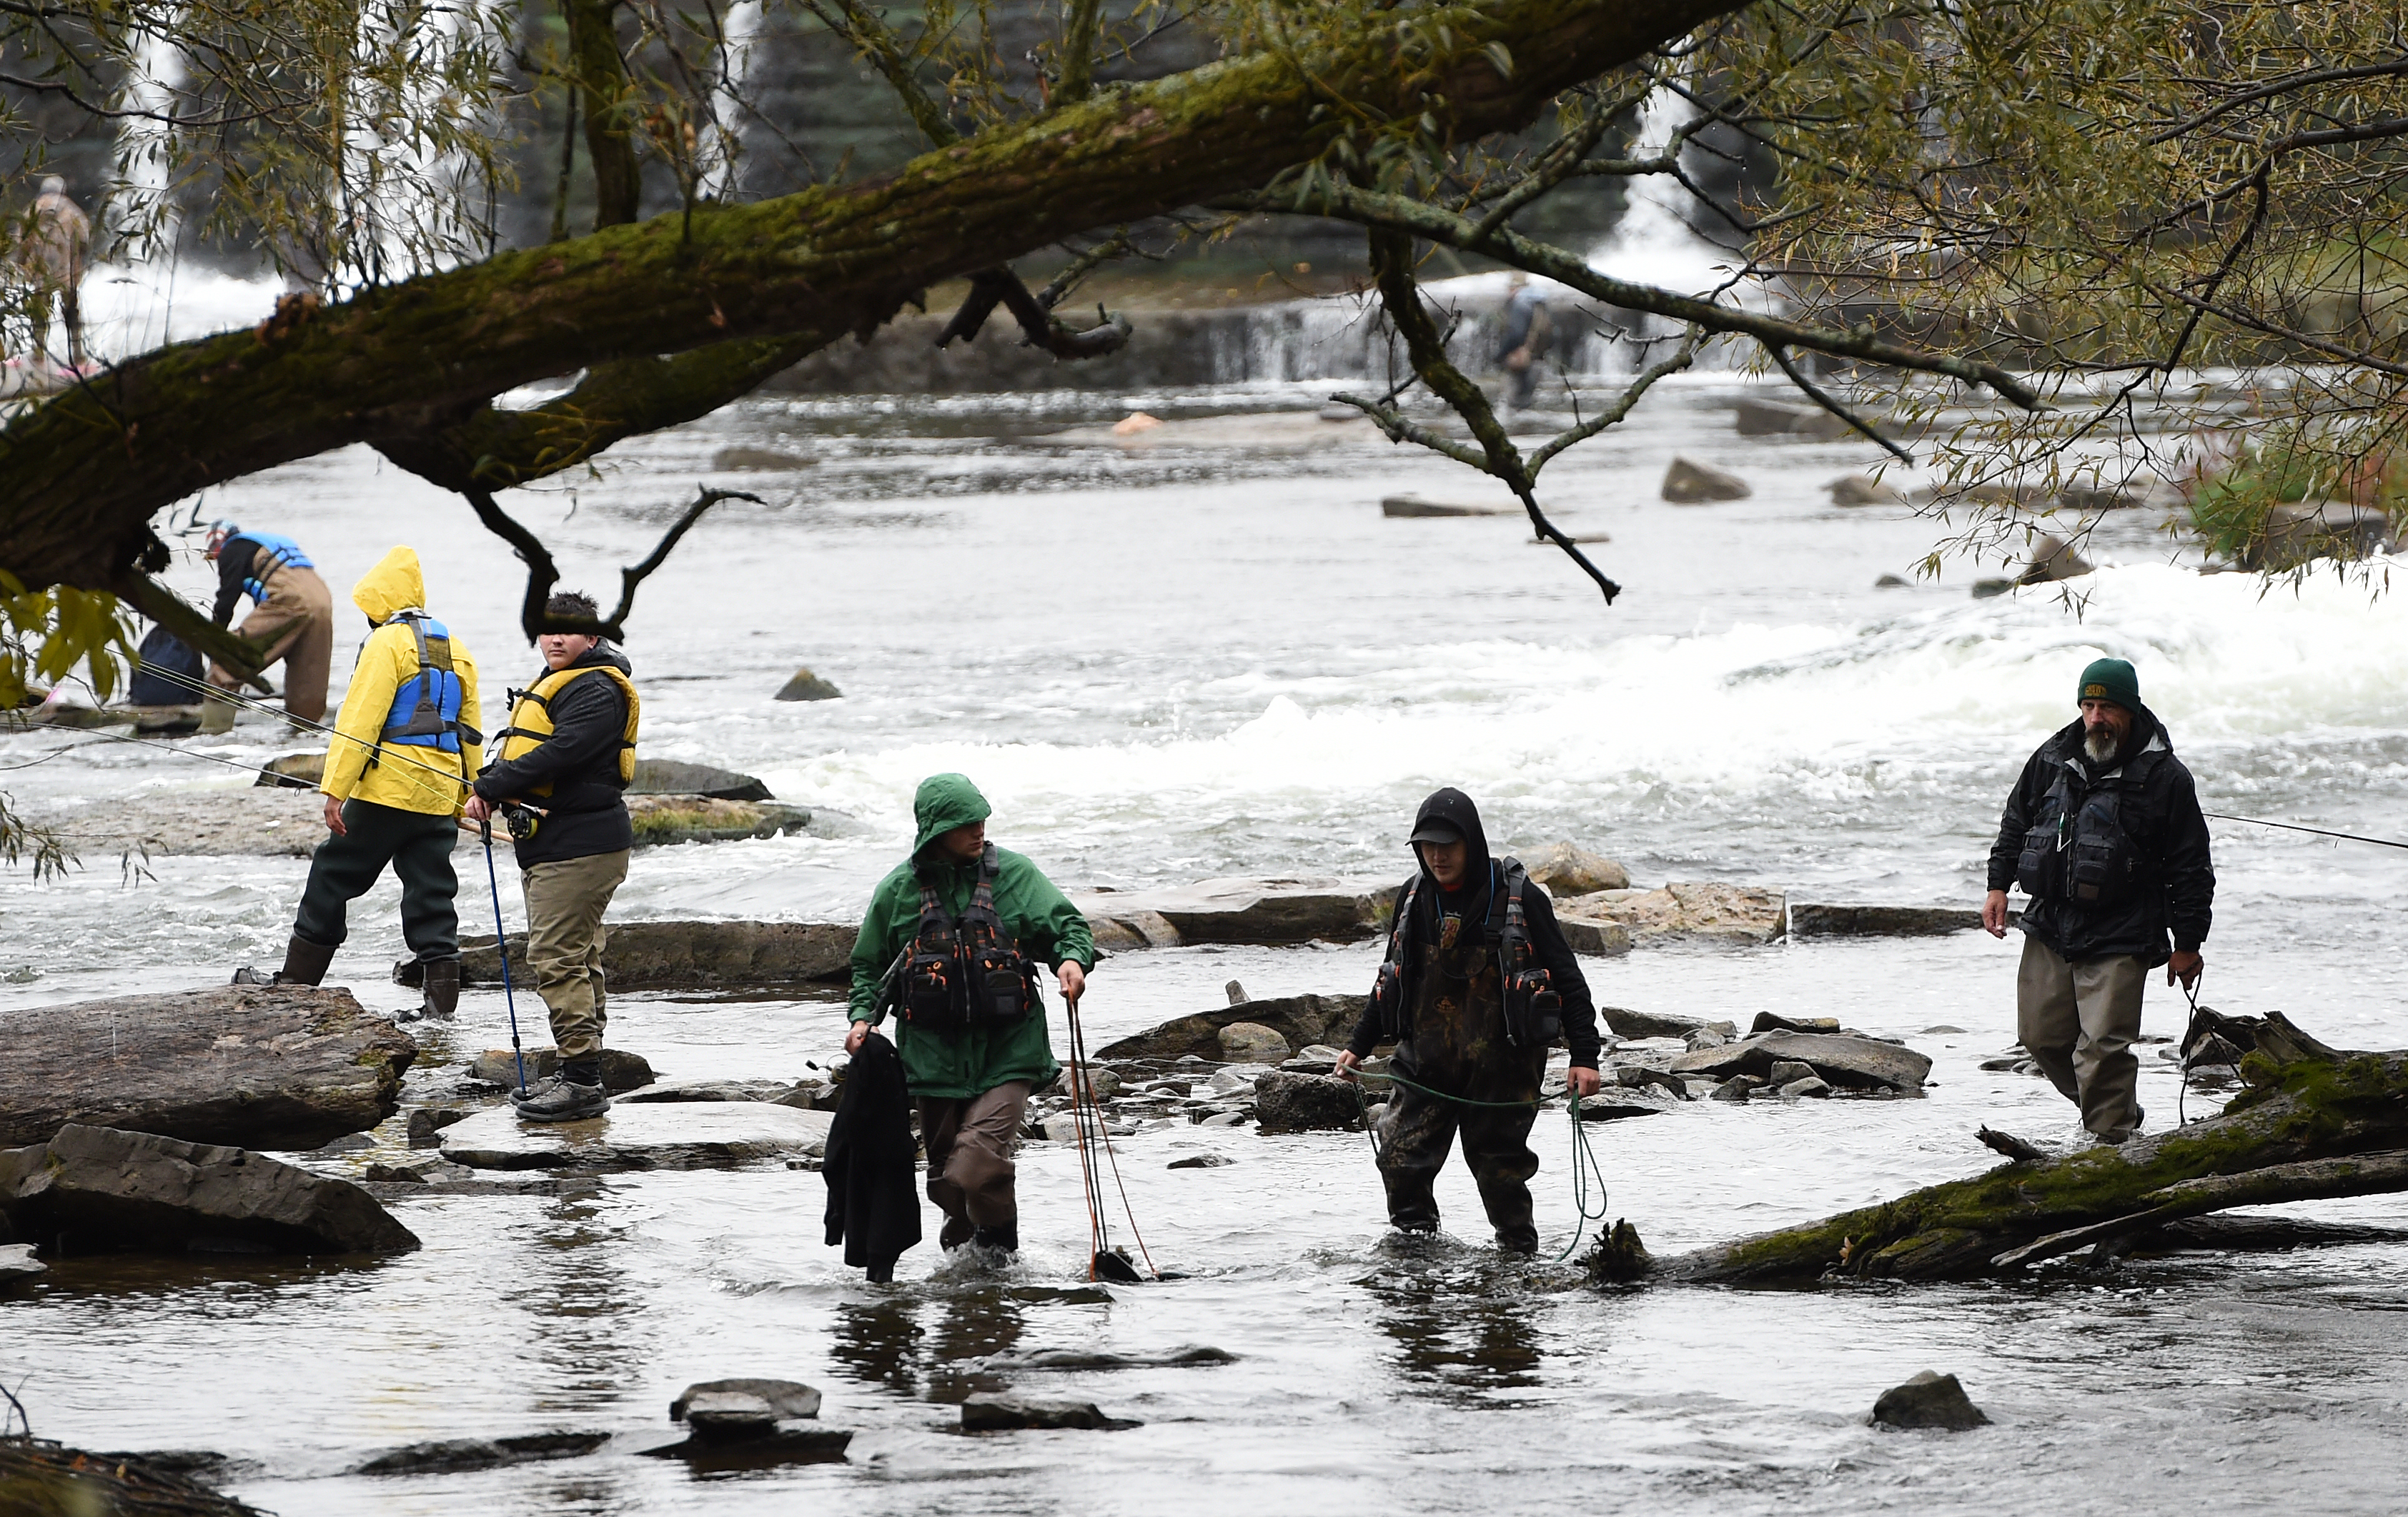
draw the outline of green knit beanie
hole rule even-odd
[[[2129,711],[2138,711],[2141,706],[2136,671],[2128,661],[2113,658],[2100,658],[2088,665],[2082,673],[2077,690],[2077,704],[2086,699],[2105,699]]]

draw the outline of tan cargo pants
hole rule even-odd
[[[603,954],[607,935],[602,920],[614,894],[627,875],[630,853],[624,851],[533,865],[521,873],[527,916],[526,956],[538,993],[546,1006],[554,1040],[563,1060],[591,1055],[602,1049],[607,1019]]]
[[[967,1100],[922,1098],[918,1103],[927,1166],[926,1193],[948,1218],[939,1238],[949,1248],[967,1242],[975,1228],[1016,1224],[1015,1162],[1031,1091],[1029,1082],[1021,1081],[1003,1083]]]
[[[280,661],[284,665],[284,703],[288,715],[306,722],[321,722],[325,713],[334,636],[332,596],[323,580],[311,569],[286,566],[274,572],[265,582],[267,595],[236,629],[241,637],[265,646],[263,669]],[[237,689],[242,681],[222,666],[211,664],[208,682],[229,692]]]
[[[2136,1098],[2139,1061],[2129,1048],[2140,1033],[2147,969],[2140,956],[2119,955],[2072,963],[2028,933],[2017,981],[2019,1040],[2059,1092],[2079,1105],[2085,1128],[2104,1141],[2120,1144],[2139,1130],[2143,1113]]]

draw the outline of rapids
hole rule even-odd
[[[1141,408],[1165,417],[1315,406],[1324,388],[944,399],[757,397],[517,507],[603,599],[702,479],[765,496],[719,508],[638,595],[628,644],[646,698],[646,752],[743,768],[821,815],[800,836],[639,853],[617,913],[849,919],[908,840],[910,790],[929,771],[966,770],[996,804],[996,835],[1069,885],[1140,886],[1221,874],[1401,873],[1413,805],[1441,782],[1472,793],[1500,850],[1570,838],[1626,860],[1636,877],[1770,882],[1811,900],[1972,904],[2004,790],[2031,747],[2071,716],[2073,675],[2100,651],[2129,657],[2212,809],[2395,837],[2408,832],[2408,606],[2329,573],[2292,588],[2205,575],[2149,510],[2108,517],[2072,589],[1971,599],[1971,564],[1898,591],[1942,529],[1899,509],[1830,508],[1822,482],[1875,460],[1867,447],[1737,437],[1727,375],[1666,384],[1627,422],[1553,466],[1545,498],[1627,592],[1613,607],[1513,519],[1383,521],[1381,495],[1500,499],[1465,469],[1340,428],[1309,445],[1062,445],[1045,434]],[[245,1461],[233,1490],[280,1511],[1469,1511],[1565,1501],[1605,1511],[2263,1511],[2393,1512],[2408,1498],[2407,1246],[2134,1263],[2118,1276],[1956,1287],[1597,1293],[1568,1267],[1499,1262],[1459,1166],[1440,1185],[1452,1238],[1428,1251],[1391,1252],[1363,1138],[1179,1128],[1122,1140],[1122,1171],[1154,1257],[1186,1280],[1106,1289],[1084,1282],[1076,1163],[1047,1143],[1023,1153],[1024,1263],[999,1281],[907,1253],[895,1287],[867,1287],[821,1242],[819,1178],[783,1170],[613,1176],[581,1195],[396,1202],[427,1248],[375,1267],[72,1260],[0,1310],[0,1369],[43,1434],[102,1449],[210,1447]],[[1707,1107],[1594,1129],[1612,1201],[1659,1252],[1783,1224],[1985,1168],[1976,1124],[2063,1139],[2073,1111],[2041,1081],[1977,1067],[2013,1041],[2014,943],[1968,935],[1589,960],[1599,1001],[1704,1015],[1832,1014],[1935,1056],[1924,1099]],[[64,883],[0,873],[0,1039],[8,1008],[207,982],[281,947],[304,861],[88,856]],[[2204,999],[2229,1013],[2283,1009],[2339,1046],[2408,1045],[2399,957],[2382,948],[2408,872],[2401,853],[2215,823],[2220,890]],[[214,490],[199,512],[292,533],[338,594],[394,541],[420,549],[435,610],[480,657],[490,719],[534,662],[514,628],[521,566],[456,503],[357,449]],[[825,1423],[859,1430],[848,1462],[705,1481],[632,1452],[670,1438],[666,1403],[688,1381],[736,1374],[793,1377],[826,1390]],[[673,1077],[799,1075],[838,1050],[834,998],[738,999],[616,997],[611,1037]],[[1218,1003],[1230,978],[1258,996],[1366,988],[1372,948],[1129,953],[1099,967],[1084,1012],[1092,1042]],[[1139,1430],[964,1438],[952,1403],[998,1382],[965,1362],[1007,1348],[1156,1349],[1197,1341],[1240,1354],[1229,1367],[1020,1375],[1019,1389],[1094,1399]],[[241,787],[235,771],[82,732],[0,739],[0,791],[55,818],[145,790]],[[599,1456],[481,1474],[373,1479],[340,1472],[396,1444],[558,1428],[618,1434]],[[1999,1425],[1954,1438],[1864,1427],[1873,1395],[1924,1367],[1956,1373]],[[360,902],[333,978],[388,1007],[398,933],[390,884]],[[1676,450],[1747,475],[1754,499],[1703,508],[1663,505],[1656,485]],[[438,1056],[505,1043],[500,996],[472,992],[412,1092],[448,1086]],[[1545,1253],[1571,1236],[1563,1120],[1537,1130]],[[303,745],[252,720],[179,747],[251,764]],[[731,443],[812,459],[784,474],[714,471]],[[846,692],[834,703],[767,698],[806,663]],[[2151,1124],[2174,1120],[2175,1079],[2143,1049]],[[480,861],[462,852],[464,929],[488,917]],[[2401,1222],[2381,1198],[2314,1208],[2330,1220]],[[2148,1031],[2179,1032],[2180,995],[2154,988]],[[193,552],[170,579],[204,601],[212,579]],[[1211,1148],[1234,1166],[1168,1172],[1168,1160]],[[309,1161],[351,1174],[376,1152]]]

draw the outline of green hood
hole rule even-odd
[[[919,832],[912,851],[915,856],[938,837],[955,828],[989,818],[993,809],[968,777],[954,772],[931,776],[922,781],[915,795],[914,811]]]

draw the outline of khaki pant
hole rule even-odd
[[[288,566],[275,571],[265,582],[267,596],[236,628],[239,635],[265,647],[262,669],[281,661],[285,666],[285,708],[290,716],[308,723],[324,718],[334,637],[332,597],[323,580],[311,569]],[[211,664],[208,682],[229,692],[239,688],[241,681],[222,666]]]
[[[975,1228],[1017,1224],[1014,1155],[1023,1131],[1031,1085],[1023,1081],[1007,1082],[966,1100],[922,1098],[918,1104],[927,1164],[926,1193],[948,1218],[939,1240],[951,1248],[967,1241]]]
[[[523,870],[522,882],[527,915],[526,958],[548,1013],[555,1044],[563,1060],[594,1055],[602,1048],[607,1020],[603,955],[607,934],[602,918],[628,870],[629,851],[537,864]]]
[[[2140,1128],[2143,1112],[2136,1099],[2139,1062],[2129,1047],[2140,1034],[2147,966],[2136,955],[2117,955],[2072,963],[2028,933],[2017,980],[2019,1040],[2059,1092],[2080,1106],[2085,1128],[2106,1141],[2121,1143]]]

